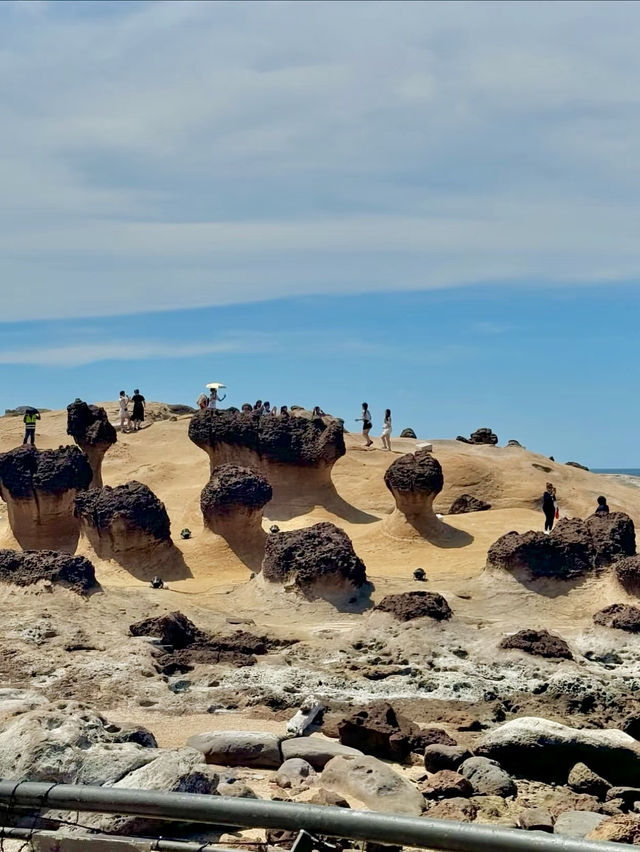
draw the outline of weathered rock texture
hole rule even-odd
[[[368,589],[365,565],[355,552],[351,541],[345,532],[329,522],[323,522],[304,529],[273,533],[267,539],[262,571],[265,580],[274,583],[280,583],[289,588],[294,588],[308,598],[325,598],[331,600],[345,596],[350,597]]]
[[[640,594],[640,556],[632,556],[620,559],[615,564],[615,572],[618,580],[625,590],[631,594],[637,595]]]
[[[117,440],[117,434],[115,429],[111,424],[104,408],[81,401],[77,401],[67,406],[67,432],[87,456],[93,472],[91,487],[96,488],[102,487],[102,463],[105,453]]]
[[[592,517],[585,521],[576,518],[560,520],[550,535],[532,531],[522,534],[511,532],[498,539],[489,550],[487,560],[488,567],[501,568],[534,580],[547,577],[569,580],[579,577],[619,558],[635,553],[635,533],[632,520],[623,513],[614,513],[606,518]]]
[[[412,591],[385,596],[374,609],[390,613],[399,621],[408,621],[416,618],[427,617],[437,620],[450,619],[452,611],[444,597],[438,593],[423,591]]]
[[[489,427],[481,427],[471,434],[469,439],[459,435],[455,440],[470,444],[476,444],[497,445],[498,441],[498,437]]]
[[[417,535],[429,538],[439,537],[446,527],[437,519],[433,510],[433,501],[442,490],[444,481],[441,465],[435,457],[427,450],[422,449],[413,453],[405,454],[392,463],[385,473],[384,480],[387,487],[392,493],[396,503],[394,511],[385,521],[385,531],[396,537],[413,537]]]
[[[255,470],[233,464],[222,464],[213,470],[209,481],[202,491],[200,501],[205,527],[214,533],[223,537],[244,562],[253,568],[259,568],[262,561],[267,536],[262,526],[262,509],[272,498],[272,488],[266,479]]]
[[[565,640],[551,634],[545,630],[524,629],[510,636],[503,638],[499,646],[504,649],[515,649],[524,651],[533,655],[549,658],[572,659],[573,656]]]
[[[329,790],[362,803],[371,810],[418,817],[424,809],[425,801],[421,793],[408,781],[383,762],[373,757],[350,757],[336,756],[327,763],[320,780],[321,785]]]
[[[640,632],[640,608],[631,605],[623,604],[612,604],[595,613],[593,617],[594,622],[597,624],[634,633]]]
[[[400,436],[402,438],[409,438],[416,439],[417,437],[416,433],[415,432],[412,428],[406,428],[401,431]]]
[[[328,417],[312,417],[310,413],[300,411],[286,417],[217,410],[196,412],[189,424],[189,438],[208,454],[212,471],[219,465],[231,463],[251,468],[263,474],[271,484],[275,499],[281,502],[294,501],[298,503],[316,498],[326,491],[335,493],[331,478],[331,470],[336,461],[346,453],[342,422]]]
[[[0,455],[0,496],[7,504],[9,521],[13,534],[24,550],[57,550],[74,553],[79,537],[80,525],[73,511],[75,496],[89,487],[92,479],[92,472],[88,459],[81,450],[73,446],[41,451],[32,446],[24,446]]]
[[[449,510],[449,514],[461,514],[465,513],[490,510],[491,504],[485,501],[476,498],[468,494],[462,494],[454,500]]]
[[[49,551],[32,551],[28,552],[8,550],[0,550],[0,581],[20,586],[28,586],[43,580],[67,587],[81,594],[85,593],[96,586],[94,567],[90,561],[84,557]]]
[[[142,558],[146,561],[158,561],[174,549],[170,533],[170,521],[164,505],[146,485],[133,481],[115,488],[107,487],[85,491],[75,498],[75,514],[80,521],[83,532],[100,558],[116,560],[125,564]]]

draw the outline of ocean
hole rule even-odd
[[[604,474],[623,475],[627,476],[640,477],[640,469],[632,468],[623,468],[621,469],[592,469],[592,472]]]

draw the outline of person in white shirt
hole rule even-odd
[[[131,420],[128,407],[129,405],[129,398],[124,390],[121,390],[119,395],[120,417],[120,427],[122,432],[129,431],[131,424]],[[125,422],[127,427],[125,430]]]
[[[391,451],[391,442],[390,440],[392,428],[391,413],[390,409],[386,409],[385,413],[384,422],[381,438],[382,444],[384,449]]]
[[[373,444],[369,436],[372,425],[371,415],[369,411],[367,402],[362,402],[362,415],[360,418],[356,418],[356,422],[361,420],[363,424],[362,430],[362,434],[365,439],[365,446],[368,447]]]
[[[210,396],[208,400],[207,407],[208,410],[215,410],[217,406],[217,401],[222,401],[226,398],[226,394],[219,398],[218,392],[216,388],[212,388],[210,392]]]

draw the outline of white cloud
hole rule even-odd
[[[640,9],[632,4],[606,3],[219,3],[170,1],[150,4],[112,3],[107,14],[94,14],[91,3],[38,5],[37,15],[0,4],[0,25],[11,35],[0,55],[0,122],[0,183],[4,189],[0,219],[0,319],[90,315],[215,304],[311,293],[444,287],[489,280],[578,283],[639,278],[640,254],[636,239],[640,182],[640,118],[634,84],[639,72]]]

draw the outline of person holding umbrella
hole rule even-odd
[[[219,383],[210,383],[206,386],[210,389],[210,395],[207,404],[207,410],[215,410],[217,407],[217,403],[226,399],[226,394],[219,396],[218,390],[226,386]]]
[[[25,427],[25,433],[23,441],[23,445],[25,445],[30,441],[31,445],[35,446],[36,421],[42,419],[37,409],[31,407],[27,407],[23,420]]]

